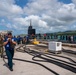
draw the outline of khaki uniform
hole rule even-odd
[[[3,50],[4,52],[3,45],[3,39],[4,38],[0,37],[0,54],[2,58],[3,56]]]

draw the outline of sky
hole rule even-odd
[[[27,34],[28,27],[30,24],[30,20],[31,20],[33,28],[37,29],[36,30],[36,33],[47,33],[56,32],[63,31],[72,30],[76,30],[76,0],[0,0],[0,31],[8,30],[12,30],[14,35],[23,34]]]

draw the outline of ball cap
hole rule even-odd
[[[10,33],[9,31],[8,35],[12,35],[11,31]]]

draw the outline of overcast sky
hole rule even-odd
[[[72,30],[76,30],[76,0],[0,0],[0,30],[12,30],[14,34],[25,34],[23,33],[27,34],[27,30],[29,25],[30,25],[30,19],[31,19],[33,27],[34,28],[36,29],[36,33],[45,33],[49,32],[48,33],[61,31]]]

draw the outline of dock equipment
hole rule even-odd
[[[39,41],[36,40],[36,38],[31,42],[34,44],[39,44]]]

